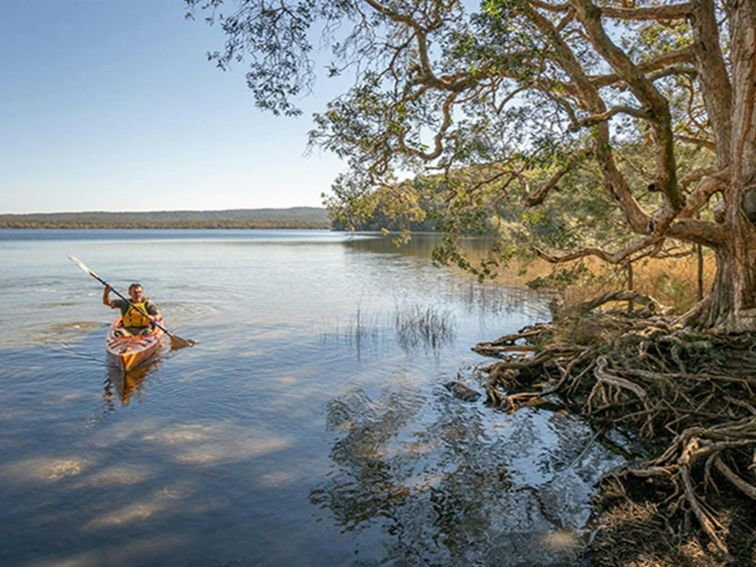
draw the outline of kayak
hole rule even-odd
[[[106,336],[105,347],[109,358],[125,372],[137,367],[160,352],[164,344],[165,332],[157,326],[148,334],[144,335],[120,336],[116,335],[116,329],[122,325],[122,320],[119,316],[111,325]]]

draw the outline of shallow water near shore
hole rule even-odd
[[[595,481],[623,460],[605,448],[582,420],[559,412],[526,409],[511,415],[487,407],[475,366],[488,362],[469,348],[549,316],[546,296],[530,290],[476,282],[450,269],[432,267],[429,256],[435,237],[418,235],[406,249],[396,249],[383,237],[314,231],[94,231],[0,231],[2,356],[0,379],[0,563],[4,565],[132,565],[155,564],[210,565],[570,565],[578,553]],[[166,326],[178,335],[200,341],[196,347],[175,351],[125,377],[106,364],[103,341],[113,313],[100,303],[102,287],[67,260],[68,253],[77,256],[121,291],[137,279],[164,313]],[[482,393],[476,402],[461,401],[443,386],[455,379]]]

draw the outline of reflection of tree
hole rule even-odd
[[[327,488],[313,490],[310,498],[314,504],[330,508],[341,525],[349,531],[374,518],[392,518],[391,511],[396,506],[401,506],[408,496],[408,492],[394,470],[394,466],[383,450],[385,445],[408,421],[420,407],[422,400],[403,397],[396,393],[390,394],[383,412],[371,404],[365,392],[359,391],[345,399],[331,401],[328,410],[328,427],[346,430],[347,434],[336,442],[331,452],[331,459],[339,468],[339,472],[331,478],[331,485]]]
[[[461,300],[468,312],[487,317],[498,315],[524,312],[534,317],[548,315],[543,310],[545,300],[548,296],[546,292],[490,282],[482,284],[471,278],[450,278],[444,281],[445,289],[433,288],[433,297],[438,301],[440,296],[444,299],[454,302]],[[382,254],[391,254],[403,257],[415,257],[430,261],[434,249],[442,243],[442,236],[435,234],[414,234],[409,242],[399,245],[395,244],[393,236],[354,239],[346,242],[345,246],[361,251]],[[460,245],[467,257],[474,263],[478,263],[490,254],[493,239],[485,237],[464,238]],[[429,265],[424,262],[418,266],[425,267]]]
[[[377,236],[373,238],[361,238],[348,241],[345,245],[356,250],[388,254],[400,254],[405,256],[418,257],[431,260],[434,249],[442,244],[444,237],[440,234],[414,234],[409,241],[397,242],[395,235],[383,236]],[[462,238],[461,245],[467,253],[479,259],[486,257],[495,241],[491,238],[486,237]]]
[[[550,548],[543,543],[562,525],[574,524],[564,515],[576,512],[574,502],[560,493],[570,490],[569,482],[582,482],[571,474],[559,476],[554,472],[574,462],[574,457],[584,439],[567,430],[549,439],[556,443],[546,451],[538,436],[551,427],[547,413],[524,420],[497,414],[500,419],[520,420],[508,441],[488,437],[479,406],[462,404],[444,394],[430,402],[419,397],[391,392],[374,401],[361,390],[328,404],[328,428],[341,432],[330,453],[335,467],[328,481],[311,492],[311,503],[330,510],[338,524],[349,532],[379,525],[384,532],[385,560],[401,564],[548,564],[569,559],[575,540]],[[533,458],[539,471],[535,487],[521,474],[512,476],[511,466],[520,466],[515,457],[523,454]],[[587,499],[588,484],[580,487],[580,496]],[[554,480],[560,494],[549,490],[548,483]]]

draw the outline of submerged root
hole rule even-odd
[[[754,392],[756,388],[756,333],[727,336],[696,332],[673,326],[659,318],[641,318],[618,314],[592,315],[581,308],[579,316],[566,316],[554,323],[527,327],[517,334],[479,345],[476,351],[500,357],[508,346],[530,346],[535,353],[531,356],[507,353],[507,358],[485,368],[489,379],[486,388],[489,403],[511,411],[524,406],[538,405],[557,394],[568,407],[606,425],[617,426],[645,438],[653,456],[612,476],[603,482],[604,531],[600,522],[594,550],[600,553],[612,533],[611,514],[617,513],[619,500],[630,518],[640,510],[651,513],[651,523],[664,528],[652,532],[675,542],[678,555],[697,533],[705,535],[696,549],[722,561],[751,561],[755,552],[750,526],[756,525],[756,415]],[[638,549],[649,544],[638,534]]]

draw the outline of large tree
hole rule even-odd
[[[377,188],[401,188],[396,173],[452,173],[480,163],[490,175],[472,184],[439,183],[458,215],[466,203],[475,204],[475,190],[485,187],[528,208],[542,207],[558,189],[564,202],[585,200],[586,194],[567,183],[571,171],[587,162],[601,175],[595,190],[605,191],[630,236],[624,247],[608,250],[595,245],[582,249],[539,251],[551,262],[564,262],[591,255],[619,264],[659,249],[667,239],[704,245],[716,253],[717,273],[710,293],[686,319],[691,324],[733,331],[756,330],[756,0],[614,1],[485,0],[479,4],[450,0],[238,0],[226,6],[219,0],[187,0],[193,14],[201,12],[221,25],[228,38],[224,49],[209,55],[222,67],[244,61],[248,68],[247,79],[257,104],[275,113],[298,114],[296,101],[312,84],[316,71],[312,49],[325,43],[331,47],[330,75],[351,74],[354,85],[316,116],[312,140],[347,159],[351,170],[333,186],[336,198],[347,204]],[[650,167],[629,171],[627,149],[641,146],[651,155]],[[679,156],[692,148],[704,148],[706,155],[694,170]],[[532,169],[553,172],[535,186]]]

